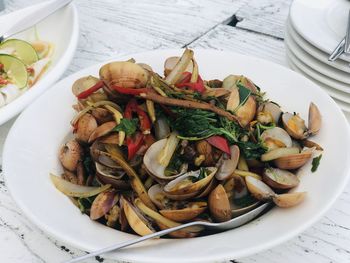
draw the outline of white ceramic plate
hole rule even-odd
[[[239,228],[214,235],[190,239],[172,240],[161,239],[148,241],[107,256],[129,262],[210,262],[243,257],[274,246],[295,236],[317,221],[330,207],[343,190],[348,180],[350,165],[350,149],[343,145],[350,145],[350,131],[344,115],[334,101],[321,89],[311,81],[289,69],[265,60],[227,52],[204,50],[195,50],[195,55],[202,75],[205,79],[216,78],[222,79],[229,74],[242,74],[248,76],[267,93],[269,98],[281,104],[284,110],[300,112],[302,117],[306,119],[309,104],[312,100],[320,107],[323,117],[323,128],[314,139],[326,149],[319,169],[314,173],[308,172],[302,176],[300,185],[297,190],[309,192],[306,200],[299,206],[289,209],[274,209],[259,218]],[[71,130],[69,122],[74,115],[71,105],[76,101],[71,92],[71,85],[77,79],[88,74],[97,75],[102,63],[74,74],[59,82],[25,110],[17,120],[8,135],[3,156],[3,168],[7,186],[14,199],[27,217],[45,231],[65,242],[87,251],[95,250],[112,244],[128,240],[136,236],[114,230],[92,221],[75,207],[68,198],[55,189],[49,178],[49,172],[59,174],[61,170],[57,156],[59,148]],[[122,61],[132,57],[138,61],[150,64],[156,72],[162,73],[165,58],[181,54],[183,50],[164,50],[144,53],[117,59]],[[343,165],[333,165],[339,162]],[[335,141],[334,138],[343,138]]]
[[[328,54],[332,52],[345,35],[348,15],[350,7],[350,2],[346,0],[296,0],[292,4],[290,10],[290,19],[293,26],[300,35],[310,43]],[[347,61],[350,61],[350,56],[342,55],[341,58]]]
[[[326,90],[329,95],[333,97],[343,101],[343,102],[350,103],[350,94],[346,92],[340,91],[342,90],[349,89],[350,86],[340,82],[333,80],[309,67],[306,64],[296,57],[292,50],[291,51],[287,45],[286,44],[286,49],[287,55],[294,64],[302,71],[307,75],[318,81],[328,88]]]
[[[323,63],[335,68],[341,70],[345,72],[350,73],[350,66],[349,62],[339,59],[335,61],[331,62],[328,59],[329,55],[312,45],[304,39],[296,32],[291,23],[289,19],[288,18],[286,25],[286,31],[296,43],[299,47],[305,51],[310,55],[317,59]]]
[[[296,57],[302,61],[308,66],[318,72],[330,78],[348,85],[348,88],[341,91],[347,92],[350,92],[350,74],[346,72],[336,69],[325,64],[311,56],[301,48],[295,42],[287,30],[285,32],[285,42],[291,51],[292,50]]]
[[[296,66],[288,56],[287,57],[287,61],[291,69],[303,75],[315,83],[319,86],[323,88],[326,92],[331,88],[320,82],[314,79],[308,75],[306,74]],[[350,113],[350,104],[347,103],[337,99],[337,98],[332,97],[333,99],[344,112],[346,112]]]
[[[40,39],[51,42],[55,45],[55,49],[51,65],[45,74],[34,86],[19,97],[7,105],[0,108],[0,125],[14,117],[24,109],[30,103],[47,89],[50,88],[53,83],[56,82],[68,67],[76,49],[77,45],[79,32],[77,10],[73,3],[59,11],[58,11],[37,24],[36,29]],[[0,22],[1,26],[0,33],[5,31],[8,25],[21,18],[21,16],[39,7],[40,6],[36,5],[0,17]],[[33,39],[35,32],[33,28],[12,37],[27,40]],[[48,3],[44,3],[40,5],[45,5]]]

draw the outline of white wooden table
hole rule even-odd
[[[133,0],[129,1],[105,0],[76,0],[79,12],[81,29],[78,49],[70,67],[64,75],[68,75],[97,62],[124,54],[156,49],[189,47],[228,50],[264,58],[286,66],[283,38],[284,26],[291,0],[204,0],[200,1],[190,0]],[[350,262],[350,184],[332,208],[319,222],[300,235],[290,241],[264,252],[246,258],[232,259],[231,262],[249,263],[254,262],[264,263],[313,262],[321,263],[340,262]],[[61,262],[85,252],[83,252],[48,236],[27,220],[11,198],[4,183],[2,175],[0,175],[0,262],[9,263],[40,262]],[[5,13],[40,1],[17,0],[5,0]],[[0,146],[1,149],[7,133],[14,120],[0,127]],[[115,262],[100,257],[86,262]]]

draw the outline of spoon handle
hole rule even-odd
[[[64,263],[70,263],[77,262],[99,255],[109,252],[117,250],[135,244],[142,242],[146,240],[165,235],[175,231],[180,230],[187,227],[199,225],[203,225],[203,222],[197,222],[199,221],[195,222],[192,222],[184,224],[178,226],[153,233],[148,235],[133,239],[132,240],[121,243],[116,244],[87,254],[82,256],[77,257],[67,261]]]

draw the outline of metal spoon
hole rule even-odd
[[[208,229],[213,230],[217,232],[223,231],[235,228],[240,226],[252,220],[262,213],[266,208],[270,206],[270,203],[265,203],[247,213],[237,217],[225,222],[219,223],[213,223],[200,221],[192,222],[180,225],[179,226],[167,229],[144,236],[128,241],[109,246],[104,248],[87,254],[83,256],[77,257],[65,262],[66,263],[70,263],[77,262],[99,255],[109,252],[117,250],[131,245],[139,243],[143,241],[168,234],[175,231],[183,229],[189,227],[198,226],[202,226]]]

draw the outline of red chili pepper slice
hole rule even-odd
[[[186,72],[188,71],[182,73],[182,75],[183,75],[181,79],[179,80],[177,84],[174,85],[176,86],[180,84],[185,83],[191,82],[190,81],[192,74],[191,72]]]
[[[135,99],[131,99],[127,105],[125,110],[124,113],[124,117],[128,119],[131,119],[132,117],[132,113],[136,113],[138,116],[140,123],[140,130],[145,134],[149,134],[151,129],[151,121],[146,112],[142,110],[142,109],[137,103]]]
[[[231,155],[230,148],[227,139],[221,136],[219,136],[215,135],[217,136],[212,136],[206,139],[207,142],[213,146],[226,153],[229,155]]]
[[[146,93],[150,91],[148,88],[126,88],[113,85],[112,88],[118,92],[122,94],[133,95],[138,95],[142,93]]]
[[[124,113],[124,118],[128,119],[132,119],[132,113],[135,112],[136,106],[137,108],[137,103],[135,99],[131,99],[126,106]]]
[[[134,157],[137,152],[141,147],[143,144],[144,139],[144,135],[142,133],[138,132],[137,132],[133,138],[129,136],[126,140],[126,144],[128,149],[128,160],[130,160]]]
[[[189,82],[192,74],[190,72],[189,74],[191,75],[187,75],[180,83],[174,85],[177,86],[175,87],[182,88],[186,87],[194,91],[196,91],[202,93],[205,91],[204,82],[200,76],[198,74],[198,79],[196,83],[193,83]]]
[[[100,81],[98,82],[94,85],[88,89],[84,91],[77,95],[77,98],[80,99],[85,99],[91,95],[93,93],[97,91],[101,88],[102,88],[104,84],[103,81]]]

